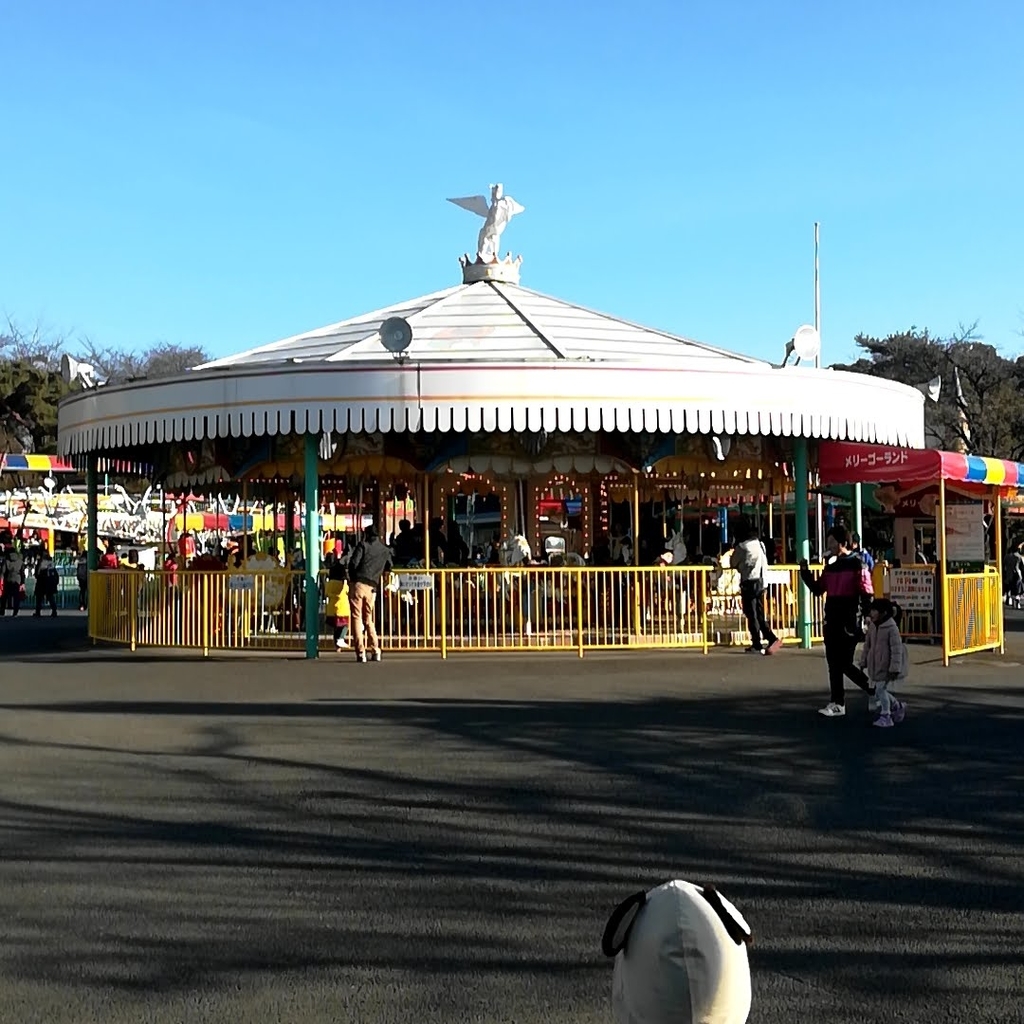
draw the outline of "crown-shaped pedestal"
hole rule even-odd
[[[465,254],[458,260],[463,270],[463,284],[470,284],[482,281],[493,281],[512,284],[519,284],[520,278],[520,269],[523,259],[521,255],[514,258],[509,251],[504,258],[489,263]]]

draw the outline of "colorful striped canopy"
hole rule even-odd
[[[50,474],[55,473],[71,473],[76,472],[75,468],[56,456],[31,454],[5,453],[0,458],[0,472],[26,472]]]
[[[826,441],[819,445],[818,466],[822,484],[879,483],[895,483],[904,484],[944,480],[956,483],[967,483],[1008,489],[1024,488],[1024,464],[1006,460],[927,449],[921,450],[847,442]]]

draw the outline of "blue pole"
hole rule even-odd
[[[319,436],[308,432],[305,436],[304,456],[305,546],[305,611],[306,659],[318,658],[320,609],[319,590],[320,549],[318,468]]]
[[[797,436],[794,440],[794,480],[796,557],[798,562],[803,559],[809,559],[810,552],[809,539],[809,518],[808,495],[809,484],[807,439]],[[798,633],[801,647],[807,650],[811,645],[811,623],[809,601],[809,592],[801,583],[798,587]]]

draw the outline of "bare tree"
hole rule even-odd
[[[147,378],[165,377],[179,374],[208,359],[206,352],[198,346],[183,346],[164,341],[143,352],[121,350],[116,348],[100,346],[86,335],[78,344],[75,357],[93,366],[101,379],[115,383]]]
[[[171,376],[183,373],[200,364],[209,360],[209,354],[199,346],[182,346],[161,340],[145,354],[145,375],[151,378]]]
[[[0,329],[0,359],[12,362],[21,362],[42,371],[59,370],[61,355],[68,343],[66,335],[48,327],[38,320],[30,327],[26,328],[15,321],[10,315],[4,314],[4,325]]]
[[[25,451],[50,451],[56,449],[57,405],[69,390],[60,373],[62,355],[67,354],[93,366],[101,379],[112,382],[176,375],[208,359],[206,352],[196,346],[183,346],[163,341],[142,352],[128,351],[101,345],[85,334],[77,337],[54,330],[38,321],[29,328],[22,327],[12,317],[0,314],[0,443],[14,441]]]

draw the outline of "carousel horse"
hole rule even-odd
[[[528,567],[533,561],[532,550],[526,537],[521,534],[511,534],[499,545],[499,562],[507,570],[501,574],[500,595],[503,600],[511,602],[516,621],[522,616],[525,620],[524,625],[526,636],[532,633],[531,609],[532,605],[532,581],[525,574],[508,570]],[[520,599],[519,594],[520,589],[525,600]]]
[[[671,564],[676,566],[680,566],[685,564],[688,554],[687,548],[681,528],[667,538],[665,544],[666,560],[666,564]]]
[[[499,559],[501,566],[514,567],[532,562],[532,551],[527,538],[519,533],[506,538],[499,546]]]
[[[657,587],[654,596],[664,609],[652,609],[652,612],[663,611],[677,621],[680,629],[684,629],[688,603],[687,584],[688,578],[686,573],[672,573],[665,583],[664,587]],[[665,541],[664,550],[655,563],[659,567],[678,569],[685,567],[688,552],[681,528],[672,533]]]
[[[732,617],[739,621],[743,620],[740,595],[740,581],[739,572],[731,567],[732,552],[730,550],[718,558],[713,569],[709,575],[709,586],[711,594],[711,603],[710,614],[716,617]]]
[[[548,610],[550,621],[561,623],[563,628],[567,620],[571,621],[575,616],[575,606],[576,590],[582,581],[578,573],[542,573],[537,588],[537,596]],[[586,567],[586,560],[577,552],[559,552],[551,555],[549,564],[552,569]]]

